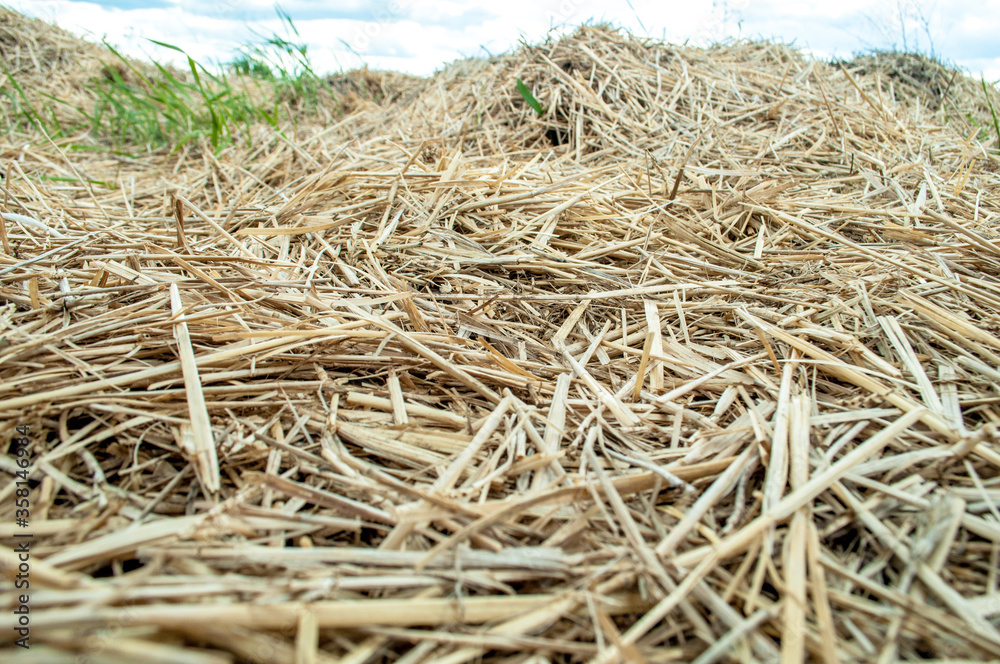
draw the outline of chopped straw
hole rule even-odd
[[[0,424],[8,441],[27,425],[30,525],[16,526],[16,457],[4,456],[0,497],[4,615],[0,659],[18,661],[16,536],[31,532],[31,661],[281,662],[800,662],[983,661],[1000,655],[1000,162],[965,124],[945,123],[975,87],[961,74],[929,100],[889,69],[818,62],[771,42],[681,48],[597,26],[495,58],[457,62],[425,80],[399,79],[384,104],[354,99],[355,112],[329,122],[250,126],[240,141],[216,152],[200,145],[131,157],[67,149],[87,136],[52,140],[21,126],[4,142],[3,252],[0,256]],[[74,48],[97,59],[91,46],[7,12],[1,41],[6,64],[21,85],[56,85],[74,75],[58,53]],[[545,110],[537,115],[516,90],[520,78]],[[85,99],[79,72],[66,97]]]

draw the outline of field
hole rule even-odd
[[[136,62],[6,10],[0,10],[0,190],[0,462],[1,660],[10,662],[291,663],[802,662],[989,661],[1000,656],[1000,105],[996,88],[922,55],[885,52],[827,64],[775,43],[740,42],[699,49],[646,40],[598,24],[490,59],[456,61],[428,79],[365,70],[328,76],[314,72],[291,31],[247,52],[224,76],[191,61],[187,70]]]

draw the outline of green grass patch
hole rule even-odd
[[[281,21],[284,34],[258,35],[259,42],[238,47],[235,58],[227,65],[230,71],[268,84],[276,102],[288,103],[297,111],[313,112],[329,95],[322,94],[329,89],[324,79],[316,74],[310,59],[307,45],[303,42],[290,16],[277,6],[276,11]],[[277,121],[272,112],[272,119]]]
[[[95,83],[96,99],[92,113],[86,114],[87,123],[97,138],[126,153],[137,148],[146,151],[168,148],[175,150],[187,144],[207,142],[215,151],[240,140],[250,141],[250,127],[261,120],[274,127],[279,125],[282,108],[287,108],[287,117],[294,121],[299,114],[315,112],[323,100],[329,100],[324,80],[314,72],[305,44],[297,43],[298,33],[289,15],[278,8],[286,34],[263,37],[260,43],[242,46],[236,59],[212,72],[174,44],[152,40],[157,45],[180,53],[186,60],[186,71],[178,71],[153,60],[154,71],[144,71],[109,44],[104,43],[116,60]],[[27,111],[36,123],[40,121],[38,112],[28,107]]]
[[[53,104],[63,104],[69,106],[66,102],[47,94],[41,93],[43,100],[41,105],[34,104],[29,96],[7,68],[3,67],[4,74],[10,86],[9,90],[6,86],[3,91],[10,103],[10,108],[14,113],[10,114],[4,109],[8,131],[23,131],[30,128],[43,132],[51,138],[60,138],[64,136],[63,124]]]
[[[43,133],[53,140],[62,139],[65,149],[106,151],[128,157],[156,151],[179,149],[187,145],[203,145],[216,152],[237,142],[251,143],[251,127],[265,123],[275,128],[322,114],[326,117],[342,114],[327,79],[316,74],[308,50],[290,16],[276,6],[281,22],[280,34],[256,35],[256,41],[239,47],[232,61],[208,68],[174,44],[153,40],[149,41],[181,55],[183,66],[173,67],[153,59],[148,65],[128,58],[107,41],[103,42],[109,55],[101,74],[90,80],[82,95],[72,95],[66,98],[32,89],[21,77],[0,63],[0,120],[7,133]]]
[[[239,128],[248,126],[259,114],[247,95],[233,89],[225,77],[211,73],[177,46],[154,40],[158,45],[180,52],[187,60],[189,77],[154,61],[155,73],[146,74],[108,43],[104,43],[122,67],[107,67],[95,90],[97,96],[93,113],[87,116],[95,135],[111,142],[116,148],[135,147],[150,150],[166,147],[176,149],[192,141],[199,142],[207,140],[215,151],[232,142]]]

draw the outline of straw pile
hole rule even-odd
[[[5,442],[29,426],[30,527],[15,522],[15,457],[3,457],[1,560],[8,578],[17,573],[14,535],[31,532],[31,651],[21,651],[7,628],[1,657],[27,662],[323,662],[628,662],[985,660],[1000,654],[1000,447],[1000,241],[1000,178],[995,154],[893,96],[879,80],[806,59],[784,46],[747,42],[704,50],[670,47],[597,26],[492,60],[462,61],[405,90],[383,111],[370,106],[329,126],[254,129],[252,145],[131,158],[79,155],[41,137],[4,147],[4,229],[0,273],[0,410]],[[538,118],[514,87],[520,77],[546,111]],[[2,594],[6,628],[19,601],[8,581]]]
[[[984,80],[970,77],[932,57],[922,54],[893,51],[876,51],[858,55],[850,60],[838,64],[855,74],[873,76],[882,82],[894,97],[905,100],[915,113],[932,113],[938,121],[955,122],[962,134],[970,134],[978,128],[992,135],[989,141],[996,148],[996,111],[1000,104],[995,87],[984,84]]]

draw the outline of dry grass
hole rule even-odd
[[[253,145],[136,158],[71,156],[59,142],[4,143],[0,416],[6,441],[18,425],[30,426],[30,528],[16,527],[14,457],[5,457],[0,502],[3,569],[15,575],[14,535],[31,531],[31,649],[16,661],[187,662],[626,662],[986,660],[1000,653],[1000,451],[996,442],[1000,410],[1000,183],[996,157],[929,114],[897,102],[877,79],[806,60],[782,45],[742,43],[703,51],[647,42],[602,28],[588,29],[490,61],[463,61],[400,93],[394,104],[284,134],[256,126]],[[519,96],[520,77],[548,110],[540,119]],[[2,596],[9,626],[17,598],[8,583]],[[5,629],[3,657],[13,657],[15,632]]]

